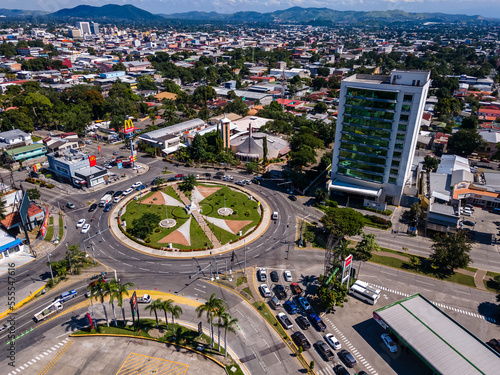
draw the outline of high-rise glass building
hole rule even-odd
[[[332,162],[331,181],[329,185],[330,192],[341,192],[345,194],[352,194],[380,202],[398,205],[409,177],[424,107],[430,83],[430,71],[400,71],[394,70],[389,76],[371,75],[354,75],[343,80],[341,84],[338,114]]]

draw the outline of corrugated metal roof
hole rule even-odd
[[[378,310],[376,312],[394,332],[441,374],[459,374],[463,375],[472,374],[497,374],[500,367],[500,357],[484,343],[464,328],[422,296],[418,294]]]

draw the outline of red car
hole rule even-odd
[[[481,158],[480,160],[481,162],[490,163],[490,162],[491,161],[486,158]]]

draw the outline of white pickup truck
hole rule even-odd
[[[144,303],[148,304],[151,303],[151,296],[147,294],[145,294],[141,297],[137,297],[137,302],[140,303]]]
[[[42,320],[56,312],[63,309],[63,306],[61,302],[57,301],[56,301],[38,313],[34,315],[34,319],[37,323],[38,322]]]

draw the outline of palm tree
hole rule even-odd
[[[175,319],[173,318],[179,318],[180,316],[183,312],[181,307],[177,305],[172,305],[170,312],[171,312],[172,316],[172,322],[173,332],[175,329]]]
[[[236,333],[234,326],[237,325],[238,320],[237,318],[233,318],[227,313],[226,313],[222,315],[222,323],[221,325],[224,329],[224,339],[225,357],[227,357],[227,332]]]
[[[147,306],[146,306],[145,310],[149,310],[151,316],[151,312],[154,312],[156,320],[157,326],[157,328],[159,328],[159,324],[157,312],[158,311],[162,309],[162,302],[164,302],[160,299],[158,299],[153,301]]]
[[[219,354],[221,351],[221,330],[222,316],[227,313],[226,311],[226,307],[225,305],[221,305],[215,312],[213,316],[218,318],[217,326],[218,328],[218,344]]]
[[[104,286],[105,282],[102,277],[95,281],[96,282],[90,284],[87,288],[90,292],[90,298],[93,299],[99,299],[103,307],[107,325],[109,328],[109,323],[106,308],[104,304],[104,298],[106,294],[105,293]]]
[[[117,322],[116,313],[114,305],[114,300],[116,296],[115,293],[115,289],[114,282],[113,284],[114,279],[108,283],[104,283],[103,286],[104,291],[105,295],[108,295],[110,299],[109,303],[112,307],[113,316],[114,316],[115,327],[117,327]]]
[[[123,324],[125,327],[126,323],[125,314],[125,310],[123,306],[124,299],[123,296],[128,296],[129,294],[128,292],[129,288],[135,287],[133,283],[129,282],[122,284],[118,281],[114,279],[112,281],[114,288],[114,295],[118,302],[118,306],[122,309],[123,320]]]
[[[213,349],[213,318],[215,313],[218,308],[224,304],[224,301],[216,296],[213,292],[209,299],[204,304],[197,307],[196,310],[199,318],[205,313],[207,320],[210,324],[210,329],[211,333],[210,338],[211,345],[211,349]]]
[[[172,311],[174,301],[171,299],[169,299],[165,301],[162,301],[162,305],[161,310],[163,310],[165,315],[166,325],[167,330],[169,329],[167,313]]]

